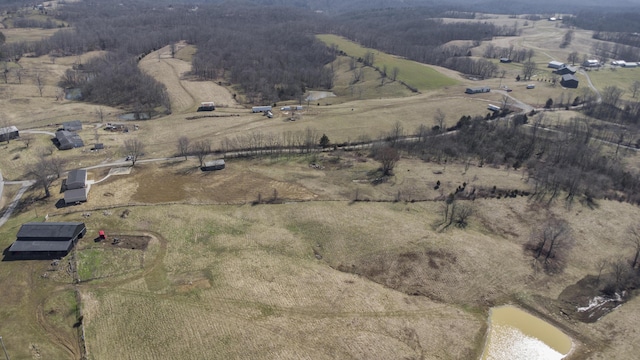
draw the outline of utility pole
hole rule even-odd
[[[2,336],[0,336],[0,343],[3,349],[6,359],[6,360],[10,360],[10,358],[9,357],[6,349],[2,339]]]

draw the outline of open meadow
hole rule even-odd
[[[539,70],[531,90],[514,78],[520,71],[519,64],[499,64],[506,77],[477,81],[454,72],[375,52],[375,66],[399,67],[399,79],[420,90],[416,93],[394,80],[381,84],[378,72],[366,67],[362,80],[354,84],[348,56],[337,57],[334,96],[303,102],[304,109],[293,114],[277,106],[273,118],[251,113],[250,105],[236,101],[235,90],[221,82],[199,81],[188,74],[195,47],[180,42],[174,58],[168,46],[152,52],[138,63],[141,69],[166,86],[173,113],[148,120],[125,121],[118,117],[127,110],[63,99],[57,81],[79,58],[21,58],[24,79],[12,78],[0,87],[2,115],[27,138],[0,144],[0,168],[5,181],[30,180],[29,166],[43,156],[65,159],[65,170],[88,167],[89,193],[85,204],[62,206],[64,174],[52,181],[50,198],[44,198],[41,187],[30,187],[7,222],[0,226],[0,249],[8,249],[22,223],[33,221],[83,221],[89,231],[72,252],[58,263],[48,260],[0,261],[0,333],[12,359],[192,359],[477,359],[483,354],[489,307],[515,303],[555,325],[573,338],[575,347],[568,359],[633,358],[640,350],[638,332],[640,298],[634,296],[600,320],[589,324],[572,318],[578,307],[588,305],[588,299],[575,294],[580,281],[611,280],[616,275],[600,266],[605,259],[631,260],[634,248],[625,230],[638,222],[638,208],[623,201],[606,200],[542,203],[529,196],[536,186],[525,169],[481,164],[475,159],[434,163],[403,155],[388,178],[380,182],[380,163],[369,156],[369,148],[227,159],[224,171],[202,172],[195,157],[175,157],[177,138],[185,135],[192,142],[209,139],[216,150],[235,138],[302,133],[309,129],[328,136],[332,144],[384,137],[398,122],[406,135],[423,125],[433,128],[438,109],[445,115],[445,126],[453,126],[462,115],[487,115],[487,105],[519,101],[538,108],[549,98],[571,100],[584,88],[566,89],[541,80],[552,74],[542,65],[552,59],[563,60],[569,50],[588,51],[590,36],[578,30],[572,47],[559,50],[557,42],[564,30],[547,21],[528,22],[520,37],[495,39],[496,46],[516,45],[535,49]],[[573,231],[575,242],[561,274],[547,275],[524,249],[534,227],[551,217],[564,219]],[[85,147],[59,152],[51,143],[51,133],[67,120],[82,120]],[[461,192],[456,202],[472,210],[467,226],[446,226],[447,197]],[[621,71],[588,72],[596,88],[630,81]],[[554,132],[570,122],[578,111],[545,112],[543,126]],[[335,44],[349,56],[363,56],[368,49],[333,35],[319,35],[326,44]],[[145,154],[135,166],[124,160],[123,142],[136,138],[145,144]],[[506,85],[514,91],[465,95],[465,87]],[[47,29],[38,33],[3,30],[8,41],[52,35]],[[0,201],[4,210],[21,187],[7,183]],[[640,168],[638,152],[630,150],[619,153],[632,169]],[[213,100],[218,108],[212,113],[195,112],[199,103]],[[130,132],[105,131],[106,122],[127,124]],[[33,80],[40,73],[46,84],[41,95]],[[103,151],[90,150],[94,143],[104,143]],[[616,148],[604,142],[605,151],[614,152]],[[99,240],[98,231],[105,230],[107,239]],[[505,25],[514,19],[498,18]],[[97,51],[81,57],[100,56]]]

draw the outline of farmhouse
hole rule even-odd
[[[582,64],[583,67],[590,67],[588,68],[598,67],[600,66],[600,62],[598,60],[594,59],[587,59],[589,60],[585,60]]]
[[[73,120],[75,121],[63,122],[63,130],[68,131],[78,131],[82,130],[82,124],[80,120]]]
[[[560,82],[563,87],[570,88],[577,88],[578,86],[579,81],[575,76],[575,75],[570,74],[566,74],[564,75],[563,75]]]
[[[19,136],[19,132],[16,126],[10,126],[8,127],[0,128],[0,141],[6,141],[20,137]]]
[[[66,150],[70,149],[85,146],[82,140],[77,133],[64,130],[60,130],[56,132],[56,137],[54,141],[59,150]]]
[[[272,109],[272,107],[270,106],[256,106],[251,108],[253,113],[264,112],[271,111]]]
[[[203,163],[205,164],[201,168],[202,171],[208,171],[221,170],[225,168],[225,162],[222,158],[217,160],[210,161]]]
[[[563,66],[553,71],[554,73],[559,75],[572,74],[572,75],[576,73],[577,71],[578,70],[574,67],[567,65],[563,65]]]
[[[558,61],[552,61],[548,63],[548,68],[559,69],[564,66],[566,64]]]
[[[213,111],[215,110],[215,106],[214,102],[202,102],[199,107],[198,106],[197,112],[206,111]]]
[[[470,94],[483,93],[490,92],[490,88],[488,87],[475,87],[473,88],[467,88],[465,92],[465,93]]]
[[[77,241],[85,235],[87,230],[85,224],[80,222],[64,222],[60,223],[29,223],[23,224],[18,232],[16,241],[12,244],[8,250],[10,255],[21,255],[25,256],[34,255],[41,255],[61,257],[66,255],[71,249]]]
[[[303,107],[299,105],[297,106],[285,106],[280,108],[281,111],[301,110],[303,109]]]

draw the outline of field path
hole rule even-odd
[[[231,93],[225,88],[212,81],[201,81],[194,78],[189,78],[188,74],[191,69],[191,64],[182,60],[171,57],[171,53],[170,46],[166,46],[145,56],[139,63],[139,67],[146,73],[165,85],[170,98],[173,113],[181,113],[195,111],[197,107],[201,102],[214,101],[217,107],[240,107],[234,99]],[[178,50],[186,45],[185,44],[181,44],[177,45]]]

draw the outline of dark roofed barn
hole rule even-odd
[[[76,169],[69,171],[65,185],[67,190],[84,188],[86,186],[87,176],[87,169]]]
[[[78,222],[64,222],[60,223],[24,223],[18,232],[16,241],[12,244],[8,250],[10,255],[33,256],[62,257],[68,253],[79,239],[83,237],[86,233],[86,227],[84,223]]]
[[[579,83],[579,80],[574,75],[570,74],[567,74],[563,75],[560,82],[563,87],[570,88],[577,88]]]
[[[571,74],[575,74],[577,71],[578,70],[574,67],[566,65],[565,65],[558,69],[553,71],[556,74],[560,75]]]
[[[64,122],[63,123],[63,130],[68,131],[77,131],[82,130],[82,124],[80,120],[72,120],[74,121]]]
[[[55,143],[59,150],[66,150],[70,149],[84,146],[83,142],[79,135],[73,132],[68,131],[64,130],[60,130],[56,132]]]

